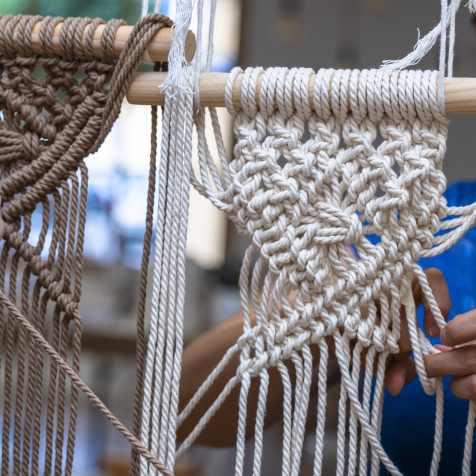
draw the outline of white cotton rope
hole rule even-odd
[[[448,0],[440,0],[441,12],[440,22],[428,33],[422,37],[418,34],[418,39],[412,51],[403,58],[396,60],[385,60],[382,64],[381,69],[389,71],[392,70],[402,70],[418,64],[430,51],[440,38],[439,69],[442,76],[453,77],[454,56],[456,33],[456,15],[461,5],[462,0],[452,0],[448,4]],[[469,0],[466,4],[471,14],[476,14],[476,4],[475,0]]]
[[[148,14],[149,8],[149,0],[142,0],[141,3],[141,12],[140,17],[143,18]]]
[[[165,103],[163,108],[159,166],[157,173],[158,194],[151,293],[150,304],[150,325],[145,362],[143,402],[141,420],[141,438],[147,446],[165,465],[170,471],[174,471],[176,456],[176,439],[183,340],[183,327],[185,292],[185,253],[187,236],[189,197],[191,177],[192,138],[193,126],[193,89],[196,71],[184,60],[184,46],[191,19],[193,4],[191,0],[178,0],[176,5],[177,15],[169,58],[170,72],[165,89]],[[159,474],[141,457],[139,468],[141,475],[155,475]]]
[[[476,221],[476,206],[448,207],[442,195],[447,185],[443,172],[447,130],[439,71],[320,70],[316,73],[306,68],[234,68],[226,87],[225,104],[234,121],[235,143],[232,160],[228,160],[215,110],[195,113],[199,159],[198,176],[192,170],[194,187],[228,215],[240,231],[251,237],[251,245],[245,255],[240,280],[244,332],[191,399],[178,419],[184,422],[237,352],[241,360],[237,370],[177,451],[180,455],[192,444],[236,386],[240,386],[237,421],[235,475],[244,474],[246,451],[252,451],[252,476],[263,473],[264,432],[270,368],[277,368],[283,389],[282,416],[282,475],[296,475],[300,473],[308,408],[317,404],[313,475],[322,475],[325,432],[329,344],[332,340],[341,378],[341,391],[338,411],[337,474],[378,476],[383,465],[392,476],[401,474],[384,450],[380,438],[384,403],[384,377],[388,358],[399,351],[401,308],[405,309],[419,379],[427,393],[436,395],[434,445],[429,475],[437,476],[443,442],[443,394],[441,382],[427,377],[422,355],[434,351],[419,327],[410,282],[418,280],[425,301],[440,327],[445,323],[418,259],[440,253],[452,246]],[[249,390],[253,379],[257,379],[258,394],[252,446],[247,445]],[[462,473],[469,475],[475,408],[470,406]],[[210,119],[217,147],[219,165],[214,162],[204,129]],[[458,3],[447,4],[443,25],[452,24]],[[240,104],[234,103],[232,91],[240,77]],[[454,41],[450,37],[443,53],[445,65]],[[312,346],[318,346],[318,363],[311,353]],[[309,399],[315,388],[318,401]],[[371,234],[378,236],[377,242],[368,240]]]

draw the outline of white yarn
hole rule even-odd
[[[469,404],[467,421],[465,433],[465,438],[463,459],[462,472],[462,476],[471,476],[472,473],[471,468],[472,451],[473,445],[476,414],[476,402],[472,401]]]
[[[441,8],[441,17],[440,21],[431,31],[421,38],[418,32],[418,38],[413,50],[403,58],[396,60],[384,60],[380,69],[387,70],[402,70],[418,64],[431,50],[440,37],[439,69],[442,76],[453,77],[454,54],[456,33],[456,16],[461,4],[461,0],[452,0],[448,5],[448,0],[440,0]],[[469,0],[466,4],[471,14],[476,13],[476,0]]]
[[[313,472],[313,476],[321,476],[322,472],[323,458],[323,453],[325,432],[327,397],[327,377],[328,355],[328,348],[326,340],[322,338],[319,345],[319,364],[317,384],[318,391],[317,410],[316,415],[317,415],[315,435],[314,461]]]
[[[145,362],[143,403],[141,425],[141,438],[171,472],[175,466],[176,450],[176,433],[183,340],[183,321],[185,290],[185,254],[188,220],[189,193],[191,178],[192,137],[193,125],[193,93],[194,75],[193,68],[187,65],[184,56],[184,43],[192,13],[192,3],[187,0],[177,0],[177,19],[169,59],[171,70],[165,90],[165,102],[163,112],[160,158],[157,181],[158,191],[156,238],[154,245],[153,276],[150,312],[150,325]],[[140,458],[140,475],[159,474]]]
[[[347,469],[348,476],[356,475],[357,470],[357,451],[358,439],[357,420],[354,412],[351,411],[349,425],[349,447]],[[352,379],[355,385],[359,387],[361,367],[361,362],[363,346],[358,340],[352,352]]]
[[[345,386],[341,384],[340,389],[337,411],[338,416],[337,427],[337,445],[336,449],[337,455],[336,476],[344,476],[346,461],[346,448],[347,442],[346,438],[347,434],[347,394]],[[348,341],[345,339],[345,345],[348,346]]]
[[[426,392],[436,393],[435,438],[430,475],[438,474],[443,434],[443,396],[441,382],[428,378],[423,362],[423,354],[434,351],[418,327],[410,284],[413,278],[418,279],[426,302],[441,327],[445,323],[423,270],[416,264],[421,257],[435,255],[451,247],[476,221],[476,206],[447,207],[443,195],[446,185],[443,169],[447,129],[439,72],[364,70],[319,70],[316,76],[310,69],[263,68],[233,69],[225,93],[225,103],[234,120],[235,143],[233,159],[228,163],[215,111],[210,111],[221,167],[214,164],[204,131],[205,113],[200,110],[196,116],[200,175],[192,179],[198,190],[228,214],[239,230],[250,236],[252,243],[245,257],[240,280],[243,314],[243,334],[203,384],[179,418],[183,422],[236,352],[240,353],[240,367],[179,449],[179,455],[190,446],[236,385],[241,384],[240,390],[235,474],[242,474],[246,447],[247,405],[251,377],[259,377],[253,465],[253,475],[259,475],[262,467],[263,437],[269,367],[277,367],[283,387],[283,431],[282,474],[299,475],[311,385],[318,385],[318,411],[313,475],[321,474],[326,402],[326,381],[328,354],[326,338],[333,338],[341,377],[341,402],[339,406],[338,474],[378,475],[382,464],[392,476],[401,474],[384,451],[380,441],[386,360],[399,350],[401,306],[406,308],[410,337],[420,380]],[[320,352],[317,380],[312,378],[311,344],[318,344]],[[464,467],[468,469],[474,415],[469,414]],[[447,11],[450,33],[458,3],[452,2]],[[233,101],[233,88],[240,74],[240,105]],[[293,362],[296,380],[293,386],[285,362]],[[369,233],[380,236],[377,245],[368,240]],[[251,310],[257,319],[254,325],[250,318]]]
[[[471,14],[475,14],[476,12],[476,0],[468,0],[467,5],[469,10]]]
[[[457,14],[456,4],[453,4],[450,10],[449,45],[448,52],[447,71],[447,75],[449,78],[453,77],[454,61],[455,40],[456,36],[456,12]]]
[[[143,18],[148,14],[149,6],[149,0],[142,0],[141,5],[141,18]]]
[[[183,317],[185,277],[184,273],[187,226],[191,147],[192,115],[193,105],[191,95],[177,94],[172,102],[168,96],[164,109],[161,150],[161,158],[158,174],[159,193],[158,204],[158,212],[151,298],[150,332],[147,347],[141,437],[148,442],[150,448],[172,470],[175,463],[175,440],[182,347],[183,329]],[[140,467],[141,474],[155,474],[141,458]],[[184,127],[177,127],[177,119]]]
[[[440,33],[440,47],[439,66],[439,70],[442,77],[444,77],[446,70],[447,50],[446,46],[447,40],[447,26],[449,22],[448,17],[448,0],[441,0],[441,10]]]
[[[291,457],[292,435],[292,387],[287,367],[282,362],[278,362],[277,366],[280,374],[283,388],[283,435],[282,458],[282,475],[291,475]]]
[[[191,24],[194,4],[193,0],[176,0],[176,13],[171,46],[169,51],[168,62],[168,75],[162,86],[162,90],[172,95],[180,91],[186,94],[192,93],[195,82],[194,78],[192,79],[185,74],[185,70],[187,63],[185,56],[185,46],[186,40]],[[197,44],[198,50],[201,46]]]
[[[295,399],[295,419],[293,428],[292,447],[292,468],[291,475],[296,476],[300,474],[306,423],[312,379],[312,355],[309,349],[308,345],[302,345],[301,349],[302,355],[302,384],[296,388]],[[294,359],[298,362],[297,355],[293,353]]]

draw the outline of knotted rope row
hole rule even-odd
[[[206,111],[197,114],[199,170],[192,180],[197,189],[228,215],[240,231],[249,236],[252,243],[244,259],[240,284],[244,319],[243,334],[182,411],[180,422],[185,420],[235,354],[241,355],[238,370],[180,448],[180,454],[194,441],[233,389],[241,382],[235,475],[243,474],[247,401],[251,377],[258,376],[260,383],[255,430],[253,474],[261,474],[262,426],[266,411],[267,369],[278,367],[284,388],[283,417],[283,474],[298,474],[310,391],[312,364],[309,347],[317,344],[321,355],[317,372],[319,407],[316,436],[314,475],[321,474],[325,406],[328,341],[333,341],[341,375],[341,389],[339,401],[337,474],[379,474],[381,463],[393,475],[401,474],[382,448],[380,437],[383,403],[383,383],[387,358],[399,351],[401,308],[405,310],[418,375],[426,393],[436,395],[435,439],[430,475],[437,475],[442,445],[443,397],[441,382],[427,377],[422,354],[434,351],[419,328],[411,288],[414,279],[420,283],[427,304],[441,327],[445,323],[418,259],[437,254],[451,246],[475,221],[475,207],[448,208],[443,195],[447,183],[442,169],[446,146],[447,127],[438,71],[326,70],[313,71],[305,68],[247,68],[244,72],[237,68],[231,73],[224,100],[234,120],[235,143],[232,161],[227,160],[215,111],[209,111],[219,155],[220,169],[213,160],[205,135]],[[467,430],[464,468],[467,468],[472,436]],[[284,361],[291,361],[297,377],[292,385]],[[240,80],[240,103],[235,105],[231,91]],[[253,266],[252,255],[258,255]]]

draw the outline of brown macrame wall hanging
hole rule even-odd
[[[89,401],[128,439],[136,451],[157,469],[163,470],[161,463],[123,426],[79,377],[81,341],[81,319],[79,310],[84,232],[86,216],[88,173],[84,159],[101,145],[119,114],[122,102],[147,46],[160,29],[173,25],[169,19],[160,15],[149,15],[135,27],[119,58],[114,54],[114,37],[123,22],[84,18],[57,18],[30,16],[0,16],[0,163],[2,178],[0,183],[1,211],[0,292],[0,333],[3,347],[1,369],[4,385],[1,391],[3,429],[2,436],[1,474],[72,474],[79,391],[84,392]],[[138,435],[140,394],[144,349],[144,314],[155,183],[155,145],[151,155],[147,221],[139,297],[138,334],[138,386],[133,433]],[[100,54],[93,45],[95,29],[105,23]],[[42,54],[35,53],[32,41],[33,30],[40,23],[39,38]],[[32,214],[42,216],[39,236],[32,236]],[[152,142],[156,144],[157,110],[153,109]],[[62,22],[59,45],[53,44],[54,28]]]

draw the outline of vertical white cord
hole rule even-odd
[[[192,16],[193,4],[191,0],[177,0],[176,7],[177,14],[172,43],[169,55],[169,74],[165,89],[165,100],[162,129],[160,159],[158,175],[158,213],[153,273],[150,331],[147,347],[141,436],[171,471],[174,467],[176,455],[176,435],[181,363],[183,346],[183,319],[185,295],[185,251],[187,234],[192,150],[194,69],[187,65],[184,54],[184,47]],[[142,457],[139,473],[143,476],[150,474],[150,469]],[[143,13],[147,11],[148,3],[143,1]],[[158,1],[154,8],[161,8]]]
[[[439,467],[441,459],[443,438],[443,418],[444,404],[443,385],[441,379],[438,379],[436,386],[436,403],[435,420],[434,441],[433,452],[430,471],[430,476],[437,476],[439,472]]]
[[[336,476],[344,476],[346,457],[346,439],[347,417],[347,394],[345,386],[341,380],[338,404],[337,436],[337,459]],[[343,340],[345,348],[343,354],[347,356],[348,350],[348,340],[344,337]],[[350,361],[350,357],[347,359]]]
[[[439,65],[439,69],[441,77],[444,78],[446,71],[447,49],[447,36],[448,14],[448,0],[441,0],[441,10],[440,33],[440,42]]]
[[[315,435],[314,463],[313,470],[313,476],[321,476],[323,463],[323,454],[325,434],[327,398],[327,378],[328,356],[328,347],[325,337],[321,337],[321,340],[319,344],[319,358],[318,377],[317,381],[318,385],[317,416]]]
[[[292,475],[297,476],[300,474],[304,439],[309,403],[310,392],[313,379],[312,378],[312,374],[313,360],[311,352],[308,345],[304,345],[301,350],[303,366],[302,373],[302,380],[301,391],[298,393],[296,388],[295,401],[295,423],[293,439],[293,458]]]
[[[148,14],[149,8],[149,0],[142,0],[141,13],[141,18],[143,18]]]
[[[471,465],[473,444],[475,423],[476,413],[476,402],[474,401],[469,402],[467,421],[465,433],[465,438],[463,460],[462,472],[462,476],[471,476]]]
[[[363,391],[362,404],[365,411],[370,414],[370,402],[372,387],[374,366],[376,351],[375,346],[370,346],[367,351],[364,376]],[[361,433],[359,467],[359,476],[368,476],[368,454],[369,450],[368,445],[368,441],[366,436],[363,432]],[[375,309],[375,305],[371,307]]]
[[[357,468],[358,436],[357,418],[355,414],[352,410],[350,413],[348,431],[349,429],[349,441],[348,464],[347,472],[348,476],[356,474],[358,468]],[[359,388],[359,383],[362,351],[362,344],[358,340],[354,345],[352,360],[352,371],[351,375],[355,385]]]
[[[456,15],[457,11],[455,2],[450,5],[450,18],[449,37],[448,58],[447,75],[449,78],[453,77],[453,71],[454,57],[456,29]]]
[[[283,436],[282,459],[282,476],[290,476],[291,472],[291,456],[292,434],[292,386],[287,367],[282,362],[278,362],[278,370],[280,374],[283,388]]]
[[[246,442],[247,402],[251,378],[247,371],[242,378],[239,399],[238,421],[236,445],[235,466],[235,476],[241,476],[243,472]],[[243,331],[246,332],[251,329],[250,306],[251,307],[249,290],[252,264],[252,258],[254,251],[254,246],[250,245],[245,254],[239,280],[240,295],[241,307],[243,315]],[[248,345],[242,349],[240,356],[240,364],[245,365],[250,356],[250,351]]]

